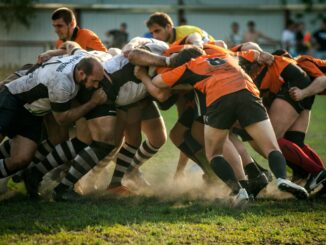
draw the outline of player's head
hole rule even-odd
[[[289,52],[287,50],[283,49],[280,49],[276,50],[272,53],[273,55],[282,56],[289,58],[293,58]]]
[[[247,24],[248,30],[251,31],[255,31],[255,22],[253,21],[248,21]]]
[[[62,8],[56,9],[52,14],[52,25],[54,29],[57,34],[59,39],[65,41],[70,39],[73,33],[73,31],[76,26],[76,19],[74,14],[72,10],[64,7]]]
[[[127,31],[127,23],[124,22],[120,24],[120,31],[125,32]]]
[[[84,86],[89,89],[90,88],[98,88],[99,86],[100,81],[104,78],[104,71],[103,67],[98,59],[93,57],[84,57],[76,66],[76,80]]]
[[[231,29],[233,33],[238,33],[239,31],[239,26],[238,22],[233,22],[231,25]]]
[[[152,14],[146,22],[146,26],[147,26],[150,33],[152,33],[153,37],[156,39],[167,42],[173,35],[173,30],[174,24],[170,16],[167,14],[163,12],[154,12],[156,13]]]
[[[176,67],[182,65],[187,62],[191,60],[193,58],[195,58],[205,54],[205,51],[202,49],[196,46],[190,45],[185,45],[181,52],[178,53],[171,56],[170,62],[170,66],[172,67]]]

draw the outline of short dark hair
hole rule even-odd
[[[296,23],[291,19],[288,19],[286,22],[286,27],[290,27],[292,25]]]
[[[278,49],[276,50],[272,53],[273,55],[282,56],[289,58],[293,58],[289,52],[288,54],[288,51],[284,49]]]
[[[92,57],[86,57],[82,59],[81,59],[77,65],[76,64],[76,69],[79,70],[83,70],[84,72],[87,76],[92,75],[93,71],[93,69],[97,60],[96,58]]]
[[[255,26],[255,22],[253,21],[248,21],[247,26],[254,27]]]
[[[182,65],[187,62],[191,60],[193,58],[195,58],[205,54],[204,50],[196,46],[190,45],[185,45],[181,52],[170,60],[171,63],[170,64],[171,67],[176,67]]]
[[[167,14],[163,12],[154,12],[156,13],[152,14],[146,22],[146,25],[148,28],[154,24],[158,24],[159,26],[166,27],[169,23],[172,26],[174,26],[174,24],[170,16]]]
[[[75,21],[75,16],[72,10],[68,8],[64,7],[63,7],[55,10],[52,14],[52,20],[56,20],[62,18],[66,24],[70,24],[74,19]]]

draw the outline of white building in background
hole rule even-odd
[[[20,65],[33,62],[38,54],[51,47],[56,39],[56,36],[51,25],[51,14],[54,9],[64,6],[77,10],[79,14],[78,18],[79,26],[93,30],[105,42],[107,39],[105,32],[119,27],[120,23],[125,22],[128,24],[129,37],[142,36],[147,30],[144,23],[150,14],[156,11],[163,11],[169,13],[177,25],[177,17],[178,11],[181,7],[185,10],[185,14],[188,24],[199,26],[218,39],[225,39],[230,31],[230,24],[235,21],[239,23],[241,32],[246,31],[246,23],[250,20],[254,21],[258,30],[275,39],[280,40],[284,26],[286,15],[286,10],[291,12],[290,16],[294,17],[299,13],[303,14],[301,21],[305,21],[307,30],[314,31],[319,27],[318,23],[313,25],[310,20],[316,17],[318,13],[321,13],[326,10],[325,4],[314,4],[312,12],[308,14],[304,12],[304,6],[300,0],[288,0],[287,6],[280,4],[281,0],[183,0],[184,5],[180,7],[177,0],[168,0],[162,1],[154,0],[109,0],[55,1],[39,0],[35,7],[35,17],[31,21],[31,26],[29,30],[23,26],[15,23],[8,34],[0,21],[0,66],[9,65]]]

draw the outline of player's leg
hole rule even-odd
[[[103,159],[114,150],[115,146],[115,136],[116,122],[117,120],[115,107],[112,105],[102,105],[93,110],[89,114],[85,115],[88,120],[89,127],[93,141],[90,145],[86,147],[78,153],[72,162],[72,165],[69,169],[67,174],[60,183],[54,190],[53,195],[54,199],[59,200],[69,199],[69,193],[74,193],[72,190],[75,183],[89,171],[99,162]],[[74,195],[71,196],[74,198]]]

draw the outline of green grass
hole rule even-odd
[[[172,191],[179,186],[172,182],[172,178],[178,157],[178,152],[169,141],[163,148],[160,153],[144,165],[143,170],[150,181],[156,181],[157,185],[155,196],[141,196],[119,199],[106,197],[99,197],[89,198],[77,203],[57,203],[45,201],[34,201],[28,200],[21,185],[10,183],[10,188],[17,192],[12,198],[0,202],[0,244],[130,244],[276,244],[326,244],[326,239],[326,198],[306,201],[261,199],[251,203],[243,210],[230,208],[222,199],[208,199],[202,196],[197,198],[187,192],[182,194],[164,198],[157,197],[159,193],[159,187],[167,185],[172,188],[164,192]],[[307,136],[306,142],[313,146],[323,159],[326,160],[326,115],[325,111],[326,97],[318,96],[312,114],[310,130]],[[176,117],[175,110],[163,113],[167,123],[167,129],[171,128]],[[201,189],[197,184],[198,178],[189,180],[192,189],[206,193],[208,189]],[[256,156],[262,164],[266,165],[266,160]],[[0,77],[6,75],[0,69]]]

